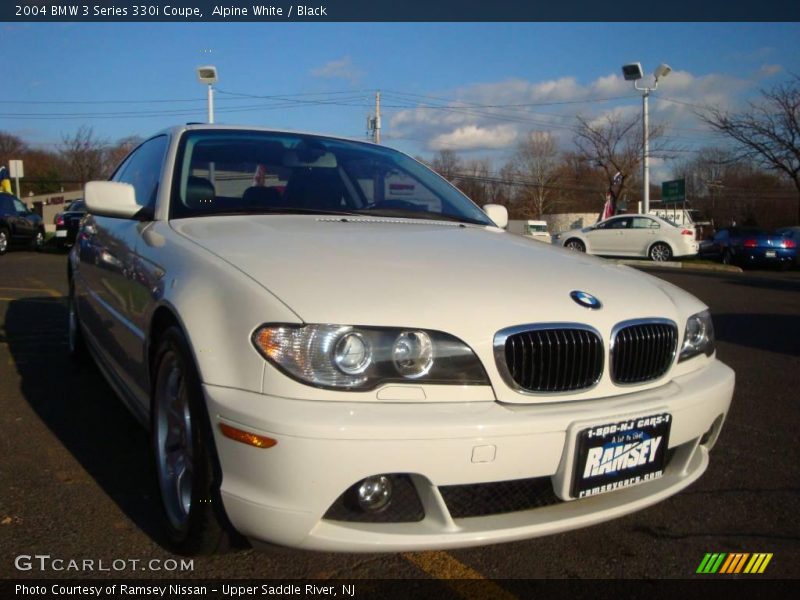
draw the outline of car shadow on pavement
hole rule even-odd
[[[771,352],[775,352],[793,356],[800,356],[800,314],[795,315],[763,314],[721,314],[713,313],[713,319],[716,339],[721,341]]]
[[[5,317],[5,332],[0,331],[0,340],[6,343],[19,376],[22,395],[42,421],[88,473],[136,526],[163,547],[167,547],[167,541],[162,532],[158,492],[150,462],[148,434],[123,405],[90,359],[78,364],[69,358],[67,352],[67,311],[65,298],[18,298],[9,303]]]

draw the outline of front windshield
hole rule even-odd
[[[171,218],[229,214],[337,214],[447,220],[486,225],[492,224],[484,212],[462,194],[426,167],[402,153],[380,146],[308,135],[245,131],[209,130],[187,132],[181,141],[170,210]]]

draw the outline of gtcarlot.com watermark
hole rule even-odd
[[[153,558],[147,559],[124,558],[110,559],[94,559],[90,558],[72,559],[57,557],[46,554],[38,554],[32,555],[20,554],[14,560],[14,566],[19,571],[50,572],[122,572],[139,571],[162,572],[185,572],[194,570],[193,559],[157,559]]]

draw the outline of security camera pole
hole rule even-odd
[[[208,98],[207,102],[208,106],[208,124],[214,124],[214,107],[213,84],[218,81],[217,71],[215,66],[207,65],[199,67],[196,69],[198,80],[202,83],[207,84],[208,88]]]
[[[636,82],[644,77],[640,62],[623,65],[622,69],[624,80],[633,81],[635,89],[643,92],[643,176],[643,189],[642,212],[645,214],[649,213],[649,131],[648,102],[649,94],[657,89],[659,79],[668,75],[672,69],[666,64],[662,64],[654,71],[654,83],[652,88],[648,87],[639,87]]]

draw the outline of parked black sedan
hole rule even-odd
[[[786,268],[792,265],[795,261],[797,253],[797,244],[792,238],[776,233],[771,233],[766,230],[752,227],[731,227],[718,230],[714,237],[709,253],[719,257],[724,264],[737,264],[741,266],[758,265],[773,265]]]
[[[56,228],[56,242],[59,248],[64,248],[74,244],[81,220],[87,211],[83,199],[78,199],[69,204],[65,211],[56,214],[54,221]]]
[[[14,195],[0,192],[0,255],[4,254],[13,245],[28,245],[40,251],[45,241],[44,228],[41,216],[32,212]]]

